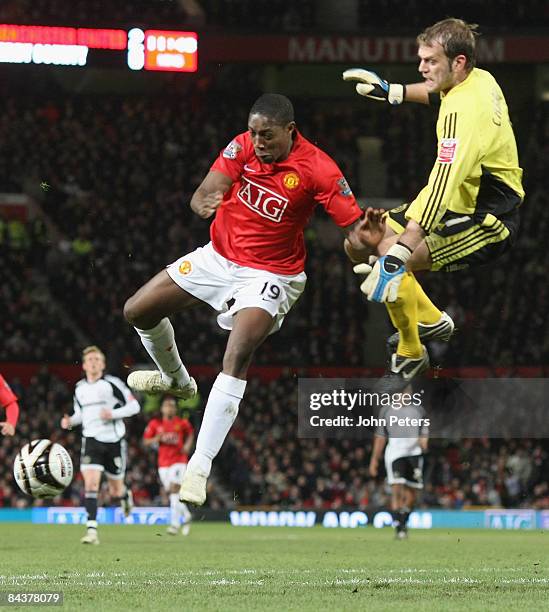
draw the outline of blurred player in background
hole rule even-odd
[[[194,430],[189,420],[177,416],[177,406],[176,399],[171,396],[165,396],[162,400],[160,408],[162,418],[154,418],[149,421],[143,435],[145,446],[158,447],[158,473],[162,485],[169,496],[171,512],[171,520],[167,532],[171,535],[177,535],[183,519],[182,534],[188,536],[192,516],[185,503],[179,501],[179,489],[187,466],[188,458],[194,439]]]
[[[427,184],[412,203],[390,210],[380,228],[386,233],[377,246],[378,259],[372,267],[363,263],[354,270],[368,275],[361,288],[369,300],[386,303],[391,319],[398,332],[389,339],[392,356],[386,379],[386,392],[397,391],[429,366],[429,357],[421,341],[433,339],[449,340],[455,326],[450,317],[432,304],[417,282],[412,270],[454,271],[488,263],[507,252],[516,239],[519,222],[518,208],[524,197],[516,144],[506,102],[500,87],[490,72],[475,68],[475,26],[451,17],[435,24],[418,36],[419,71],[425,80],[421,83],[405,85],[388,83],[369,70],[351,69],[342,73],[345,80],[359,81],[355,88],[360,95],[394,104],[406,101],[431,105],[438,109],[437,135],[438,154]],[[361,259],[346,243],[347,254],[357,263]]]
[[[0,431],[2,435],[9,436],[14,436],[19,414],[19,407],[16,395],[13,392],[4,377],[0,373],[0,408],[4,409],[6,413],[6,421],[0,421]]]
[[[194,453],[189,462],[180,491],[180,499],[199,505],[205,502],[207,481],[212,464],[235,419],[246,388],[247,371],[255,351],[270,334],[279,330],[286,315],[305,288],[305,247],[303,231],[317,205],[321,205],[357,249],[368,235],[368,226],[378,213],[369,209],[365,218],[339,168],[331,158],[303,137],[296,128],[292,103],[284,95],[264,94],[252,106],[248,120],[248,131],[237,135],[221,153],[190,200],[193,211],[203,219],[215,216],[210,229],[211,243],[180,258],[138,290],[125,304],[125,317],[135,328],[158,371],[132,372],[128,378],[128,385],[137,391],[166,393],[185,398],[196,394],[196,385],[181,361],[169,316],[194,306],[208,304],[219,313],[217,320],[221,327],[231,331],[223,359],[222,371],[216,379],[208,399]]]
[[[76,425],[82,425],[81,470],[85,487],[85,507],[88,515],[87,522],[87,532],[81,539],[82,544],[99,544],[97,532],[97,502],[102,473],[106,475],[110,497],[113,501],[120,504],[126,516],[130,514],[133,504],[131,492],[124,483],[126,464],[126,442],[124,438],[126,430],[123,419],[137,414],[140,410],[140,406],[127,387],[119,378],[105,374],[106,362],[104,353],[96,346],[85,347],[82,354],[82,367],[85,377],[76,384],[74,395],[74,414],[70,416],[65,414],[61,421],[61,428],[70,429]]]
[[[428,420],[422,405],[402,405],[406,402],[401,401],[398,406],[385,406],[381,409],[377,418],[386,424],[377,427],[374,438],[372,454],[369,466],[369,473],[374,479],[378,476],[379,462],[385,448],[385,466],[388,484],[391,488],[391,510],[397,539],[407,539],[407,521],[415,505],[417,491],[423,489],[423,456],[428,447]],[[412,395],[412,388],[410,384],[400,396],[400,399]],[[399,394],[393,396],[398,398]]]

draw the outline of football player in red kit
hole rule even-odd
[[[194,431],[190,422],[186,419],[176,416],[177,406],[175,398],[171,396],[164,396],[160,407],[162,418],[154,418],[149,421],[143,435],[145,446],[158,447],[158,467],[159,477],[163,487],[169,495],[171,512],[170,526],[167,531],[171,535],[176,535],[183,519],[182,534],[188,535],[190,526],[191,514],[185,504],[179,501],[178,491],[187,466],[189,452],[194,440]]]
[[[221,153],[191,199],[191,209],[204,220],[214,216],[210,231],[211,242],[178,259],[140,288],[125,304],[124,315],[135,328],[158,370],[133,372],[128,378],[128,385],[136,391],[167,393],[188,398],[196,393],[196,385],[181,361],[174,338],[174,330],[168,317],[193,306],[208,304],[218,312],[218,325],[231,331],[223,359],[223,366],[209,395],[196,445],[181,486],[180,499],[200,506],[206,499],[206,483],[212,464],[236,417],[246,386],[247,371],[255,351],[268,335],[279,330],[286,315],[305,288],[305,244],[303,232],[317,205],[321,205],[337,225],[341,227],[353,248],[364,249],[361,245],[380,242],[367,236],[377,229],[380,212],[369,209],[363,214],[337,164],[326,154],[302,136],[297,130],[291,101],[280,94],[264,94],[252,106],[248,119],[248,130],[234,138]]]
[[[8,436],[13,436],[15,433],[15,428],[18,420],[19,412],[19,406],[17,400],[17,398],[2,375],[0,373],[0,408],[4,409],[6,413],[6,421],[0,421],[0,434]]]

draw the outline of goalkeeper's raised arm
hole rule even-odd
[[[359,95],[378,101],[383,101],[388,102],[393,105],[398,105],[405,101],[420,103],[428,105],[430,103],[429,92],[425,82],[421,82],[403,85],[403,84],[390,83],[382,78],[374,72],[366,69],[358,68],[352,68],[343,72],[343,80],[348,81],[356,82],[356,90]]]

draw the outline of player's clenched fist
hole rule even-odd
[[[367,261],[371,254],[375,252],[385,233],[385,226],[384,209],[375,209],[368,207],[364,212],[363,219],[355,224],[345,240],[344,245],[344,249],[350,260],[354,263],[361,263]]]
[[[220,191],[215,191],[217,192],[209,193],[204,196],[196,203],[195,207],[195,211],[201,218],[206,219],[210,217],[215,213],[217,209],[221,204],[223,200],[223,193]]]
[[[0,432],[2,435],[9,436],[13,436],[15,433],[15,427],[10,423],[6,421],[4,422],[0,422]]]

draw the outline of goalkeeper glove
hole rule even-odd
[[[375,263],[373,267],[366,264],[359,264],[353,268],[354,272],[360,274],[365,274],[368,276],[361,285],[361,291],[367,296],[368,300],[378,302],[395,302],[397,298],[400,284],[405,273],[405,265],[412,252],[405,244],[397,243],[390,248],[386,255],[378,259]]]
[[[360,95],[379,101],[386,101],[394,105],[401,104],[404,100],[405,96],[406,86],[401,84],[393,84],[381,79],[376,73],[364,69],[354,68],[343,71],[343,80],[348,81],[357,81],[356,90]]]

